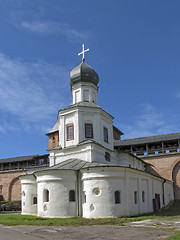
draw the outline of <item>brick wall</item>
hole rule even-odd
[[[4,171],[0,172],[0,185],[4,186],[2,188],[3,201],[4,200],[21,200],[21,192],[20,179],[19,181],[18,176],[23,175],[27,172],[21,170],[17,171],[10,170],[12,171]],[[1,191],[0,193],[1,195]]]
[[[53,148],[57,146],[59,146],[59,131],[49,134],[48,135],[49,139],[48,144],[49,142],[48,147],[49,149]]]
[[[162,177],[166,179],[170,180],[174,182],[174,189],[175,197],[176,199],[180,199],[180,153],[173,153],[175,154],[170,153],[168,154],[162,154],[164,155],[159,154],[151,156],[143,157],[141,158],[146,162],[151,164],[154,166],[154,170]]]

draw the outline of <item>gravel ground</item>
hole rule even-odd
[[[58,240],[90,240],[94,239],[101,240],[128,240],[132,239],[145,240],[164,239],[174,234],[163,230],[164,229],[171,229],[180,230],[180,220],[178,219],[171,221],[166,221],[163,219],[156,219],[154,220],[148,220],[137,222],[128,223],[123,226],[113,226],[107,225],[101,226],[95,225],[97,226],[91,226],[73,227],[69,226],[65,227],[41,226],[4,226],[0,225],[0,239],[7,240],[41,240],[45,239]]]

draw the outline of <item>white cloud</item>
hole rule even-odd
[[[170,133],[176,132],[179,130],[177,124],[173,124],[173,120],[172,118],[168,119],[168,116],[165,115],[158,111],[157,110],[153,105],[149,104],[144,104],[143,106],[142,113],[133,117],[132,115],[132,125],[128,125],[124,124],[121,125],[121,129],[123,129],[125,134],[123,138],[128,138],[143,137],[155,135]],[[168,123],[171,122],[170,124]]]
[[[34,128],[38,128],[45,129],[48,125],[47,121],[56,117],[58,109],[69,103],[69,79],[68,70],[59,64],[51,64],[41,61],[34,63],[28,63],[18,59],[11,59],[0,52],[0,112],[2,117],[0,119],[0,132],[11,127],[11,131],[21,127],[27,130]]]
[[[80,31],[74,28],[68,24],[66,23],[59,23],[47,21],[46,22],[42,21],[23,21],[21,24],[21,28],[35,33],[41,35],[62,34],[61,35],[65,36],[68,40],[73,41],[76,39],[85,41],[86,40],[90,37],[90,33],[86,31],[87,32]]]

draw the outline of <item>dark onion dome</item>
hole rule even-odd
[[[78,66],[71,70],[70,75],[70,82],[71,88],[73,84],[80,82],[89,82],[94,84],[97,85],[99,81],[99,77],[97,73],[87,64],[83,61]]]

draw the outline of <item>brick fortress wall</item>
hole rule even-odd
[[[3,196],[3,200],[21,200],[21,188],[20,181],[18,177],[18,176],[23,175],[24,175],[27,173],[23,170],[19,170],[13,171],[14,170],[10,171],[4,171],[0,172],[0,185],[2,185],[2,189],[0,189],[0,196],[1,194]]]

